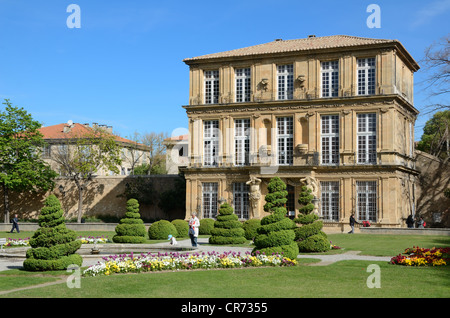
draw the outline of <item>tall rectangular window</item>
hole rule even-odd
[[[339,221],[339,181],[320,181],[321,199],[321,215],[324,220],[333,221]]]
[[[321,145],[322,153],[321,160],[322,164],[331,165],[339,164],[339,115],[326,115],[321,117]]]
[[[204,166],[217,166],[218,162],[219,144],[219,120],[211,120],[209,121],[204,121],[203,133],[204,153]]]
[[[235,70],[236,90],[236,102],[248,102],[250,101],[251,93],[251,69],[249,68],[241,68]]]
[[[214,104],[218,103],[219,99],[219,71],[217,70],[209,70],[211,71],[206,71],[204,72],[205,82],[205,104]]]
[[[294,81],[293,65],[292,64],[288,65],[278,65],[277,70],[278,100],[288,100],[293,99]]]
[[[277,127],[277,142],[278,148],[277,146],[278,153],[277,151],[278,163],[280,165],[291,165],[293,162],[293,117],[279,117],[276,119]]]
[[[339,88],[339,61],[328,61],[326,62],[321,62],[321,87],[322,97],[337,97]]]
[[[236,119],[234,124],[235,124],[234,134],[235,140],[235,165],[249,165],[250,141],[250,119]]]
[[[376,222],[377,214],[377,181],[356,181],[357,201],[357,219],[360,221],[369,221]]]
[[[234,208],[234,212],[239,218],[240,219],[248,219],[249,217],[249,186],[245,183],[233,183],[233,196]]]
[[[358,82],[357,89],[358,95],[371,95],[375,94],[375,87],[376,69],[375,58],[362,58],[357,60],[357,78]]]
[[[362,164],[376,164],[377,160],[376,145],[377,134],[376,127],[376,113],[368,113],[364,114],[357,114],[357,163]]]
[[[218,189],[218,183],[214,183],[208,182],[206,183],[202,183],[202,188],[203,218],[215,218],[217,215],[218,205],[217,207]]]

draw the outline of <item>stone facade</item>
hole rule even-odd
[[[183,106],[189,119],[189,141],[188,166],[182,169],[186,178],[186,218],[194,211],[198,211],[201,218],[216,216],[219,203],[225,201],[232,204],[240,219],[264,217],[263,204],[269,180],[275,176],[282,178],[288,186],[289,196],[287,206],[290,217],[298,215],[300,186],[308,183],[316,192],[320,214],[329,230],[343,231],[352,212],[359,222],[370,221],[373,226],[402,227],[406,216],[415,212],[414,192],[418,172],[415,168],[414,155],[414,125],[418,112],[413,105],[413,73],[420,68],[399,41],[393,40],[378,40],[346,36],[310,37],[306,39],[284,41],[280,40],[252,47],[186,59],[190,74],[189,105]]]

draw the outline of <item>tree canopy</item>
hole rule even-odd
[[[13,106],[7,98],[3,104],[6,110],[0,112],[0,184],[3,188],[4,204],[4,217],[5,223],[9,223],[9,191],[46,191],[54,187],[54,179],[57,175],[41,157],[41,150],[45,143],[42,136],[39,131],[41,124],[32,118],[31,114],[22,108]]]

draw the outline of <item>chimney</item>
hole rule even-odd
[[[71,127],[70,126],[66,126],[66,124],[63,129],[63,133],[69,133],[71,131]]]
[[[106,126],[106,131],[111,134],[113,133],[113,127],[111,126]]]
[[[315,35],[308,35],[308,38],[315,38],[317,36]]]

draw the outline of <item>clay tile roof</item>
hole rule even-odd
[[[347,47],[385,43],[401,43],[396,40],[377,39],[343,35],[332,35],[334,36],[312,37],[290,40],[276,40],[272,42],[262,44],[213,54],[209,54],[185,59],[183,61],[187,63],[202,60],[209,59],[233,57],[240,57],[266,54],[292,52],[295,52],[321,49]]]
[[[77,138],[78,136],[82,136],[93,131],[92,127],[77,123],[75,123],[70,126],[65,123],[63,124],[59,124],[50,126],[42,127],[39,130],[42,135],[44,140],[47,139],[60,139]],[[130,143],[135,144],[135,142],[128,139],[117,136],[112,134],[117,142]],[[70,130],[68,132],[64,132],[65,127]],[[143,144],[139,144],[137,145],[144,146]]]
[[[183,135],[175,136],[167,138],[164,140],[165,142],[178,141],[187,141],[188,139],[188,134]]]

